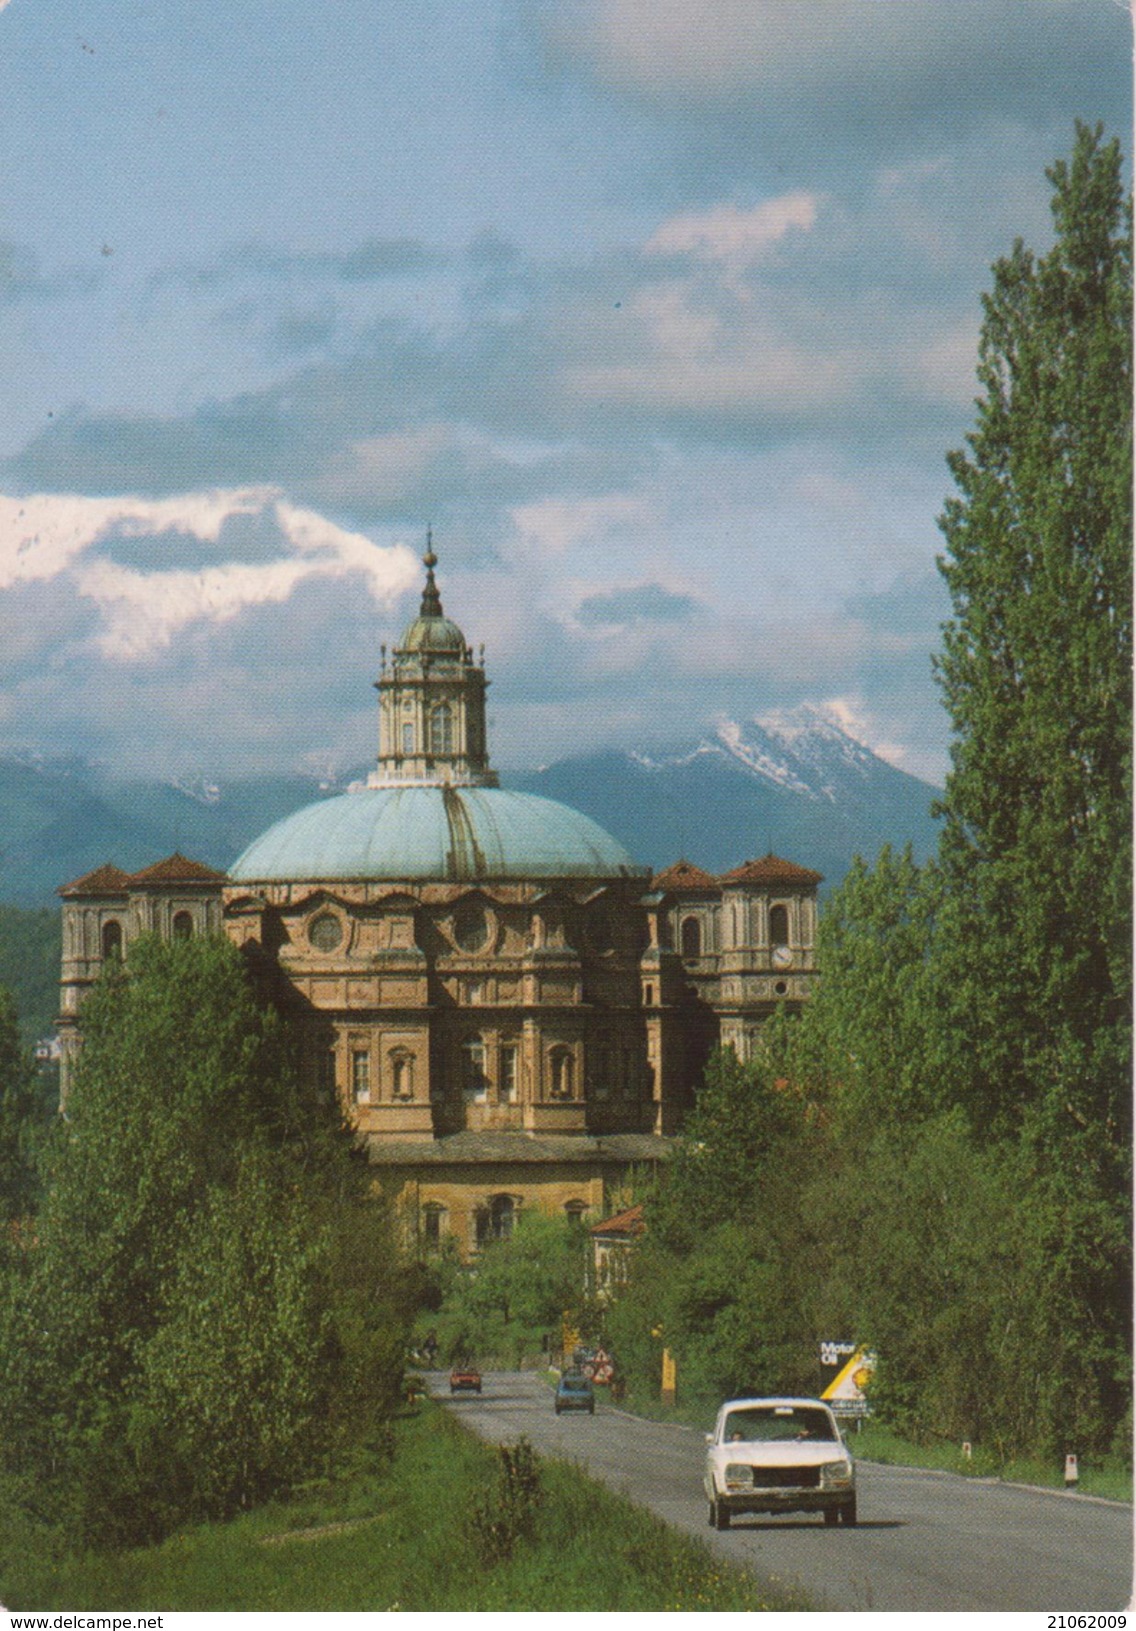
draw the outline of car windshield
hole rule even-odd
[[[835,1435],[829,1416],[823,1409],[805,1406],[752,1406],[730,1412],[725,1420],[722,1438],[724,1442],[759,1442],[814,1441],[833,1442]]]
[[[586,1392],[590,1390],[590,1383],[585,1377],[571,1377],[565,1376],[561,1382],[561,1391],[570,1391]]]

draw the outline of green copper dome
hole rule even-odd
[[[460,628],[450,618],[440,615],[436,616],[420,615],[408,627],[401,643],[400,652],[419,652],[462,657],[467,649],[465,638]]]
[[[250,845],[228,871],[232,881],[252,883],[348,880],[468,881],[503,879],[650,877],[650,869],[637,866],[620,844],[588,817],[560,803],[529,794],[483,786],[399,785],[361,789],[305,807],[276,824]]]

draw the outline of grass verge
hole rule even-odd
[[[498,1455],[429,1403],[396,1422],[396,1453],[390,1462],[373,1465],[227,1523],[193,1527],[154,1547],[110,1555],[74,1556],[58,1535],[39,1530],[0,1506],[0,1597],[9,1609],[175,1611],[543,1610],[547,1611],[778,1610],[809,1607],[787,1590],[721,1563],[704,1547],[559,1462],[541,1461],[542,1498],[533,1539],[518,1541],[507,1559],[490,1563],[471,1517],[497,1478]]]
[[[975,1443],[969,1458],[964,1455],[961,1445],[945,1444],[925,1446],[912,1443],[882,1424],[867,1422],[858,1434],[853,1428],[849,1435],[849,1443],[854,1455],[866,1461],[955,1472],[974,1477],[998,1478],[1004,1481],[1050,1488],[1064,1488],[1064,1466],[1028,1458],[1001,1459],[986,1447]],[[1117,1463],[1099,1463],[1080,1459],[1077,1492],[1120,1501],[1133,1501],[1132,1470]]]
[[[873,1419],[859,1427],[850,1423],[845,1433],[853,1456],[864,1461],[941,1471],[1056,1489],[1065,1488],[1063,1463],[1023,1457],[1003,1459],[982,1444],[973,1444],[970,1458],[963,1455],[961,1444],[919,1445]],[[1129,1503],[1133,1500],[1133,1470],[1119,1461],[1102,1461],[1080,1458],[1077,1492]],[[673,1407],[664,1405],[656,1398],[643,1398],[630,1393],[622,1407],[646,1419],[677,1422],[708,1432],[713,1426],[719,1404],[686,1399]]]

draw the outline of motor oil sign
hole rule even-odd
[[[845,1341],[822,1341],[820,1345],[820,1360],[826,1374],[825,1384],[820,1393],[821,1399],[828,1403],[836,1416],[857,1417],[868,1415],[870,1407],[866,1397],[876,1360],[875,1354],[853,1342]]]

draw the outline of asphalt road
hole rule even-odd
[[[736,1517],[729,1532],[711,1530],[701,1481],[705,1447],[702,1433],[676,1424],[645,1422],[600,1401],[595,1414],[554,1414],[551,1388],[532,1373],[485,1373],[482,1395],[460,1394],[450,1400],[447,1375],[431,1376],[431,1391],[450,1403],[456,1416],[490,1442],[515,1442],[523,1433],[538,1451],[570,1462],[735,1561],[804,1592],[816,1607],[844,1610],[1101,1612],[1127,1609],[1132,1593],[1133,1509],[1126,1505],[945,1474],[859,1463],[857,1471],[859,1522],[855,1529],[827,1528],[818,1516]]]

